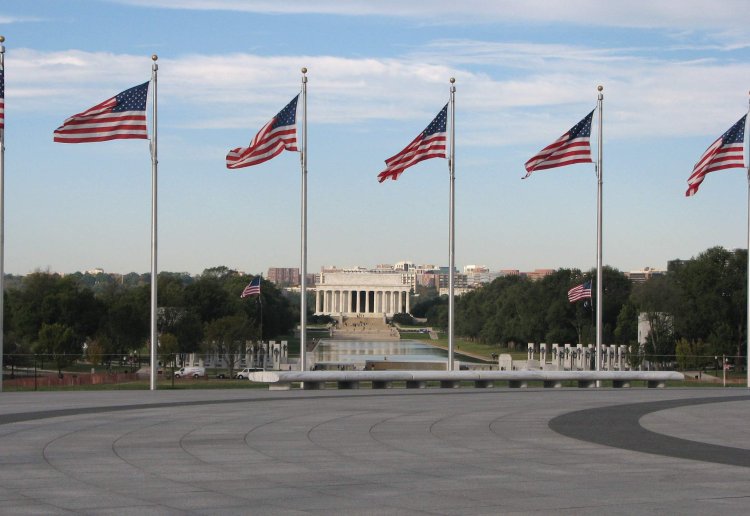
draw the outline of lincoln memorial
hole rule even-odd
[[[411,288],[411,279],[408,274],[398,271],[337,271],[335,272],[322,272],[316,288],[315,315],[324,315],[383,314],[387,316],[410,311],[409,295]]]

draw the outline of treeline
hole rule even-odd
[[[670,262],[667,273],[641,283],[633,283],[620,271],[606,266],[603,271],[603,343],[634,345],[638,340],[638,315],[644,313],[652,327],[644,353],[648,359],[660,361],[676,354],[680,357],[726,355],[741,356],[745,354],[747,307],[747,250],[730,251],[716,246],[690,260]],[[512,347],[519,343],[524,350],[527,342],[568,343],[595,343],[596,270],[585,272],[575,269],[561,269],[541,280],[533,281],[523,277],[502,277],[485,286],[456,299],[455,328],[456,335],[485,343]],[[416,317],[428,317],[428,324],[443,328],[447,328],[447,296],[418,303],[412,311]],[[567,294],[569,289],[591,279],[594,299],[575,303],[568,303]]]
[[[125,277],[105,274],[89,275],[76,274],[63,276],[46,272],[36,272],[21,278],[14,277],[5,292],[4,361],[6,365],[20,365],[33,354],[55,362],[60,369],[81,357],[84,351],[93,362],[107,364],[114,359],[148,350],[150,319],[150,287],[148,275],[129,275]],[[158,308],[159,354],[165,356],[202,351],[231,352],[233,347],[248,340],[270,339],[289,334],[299,317],[299,300],[292,296],[288,297],[270,282],[262,281],[260,295],[241,299],[239,295],[252,278],[225,267],[207,269],[199,276],[165,272],[158,275]]]

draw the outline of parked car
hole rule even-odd
[[[174,373],[174,378],[189,377],[197,378],[205,376],[205,368],[197,366],[192,366],[190,367],[183,367]]]
[[[235,378],[238,379],[249,379],[249,374],[253,372],[260,371],[260,369],[256,368],[244,368],[244,369],[236,373]]]

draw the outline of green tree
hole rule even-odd
[[[249,328],[247,318],[243,315],[232,315],[223,317],[212,321],[206,325],[205,333],[208,351],[216,353],[219,357],[223,359],[229,371],[230,378],[233,375],[234,371],[240,359],[240,355],[245,349],[245,341],[258,336]]]
[[[38,335],[37,352],[45,355],[54,361],[57,365],[59,374],[62,374],[62,369],[74,362],[82,355],[82,343],[77,341],[73,329],[62,324],[56,323],[51,324],[43,323]]]

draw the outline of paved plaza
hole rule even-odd
[[[475,515],[522,514],[746,514],[750,501],[750,393],[745,389],[509,389],[421,389],[292,391],[232,390],[0,393],[0,514],[280,514],[284,515],[373,514]]]

